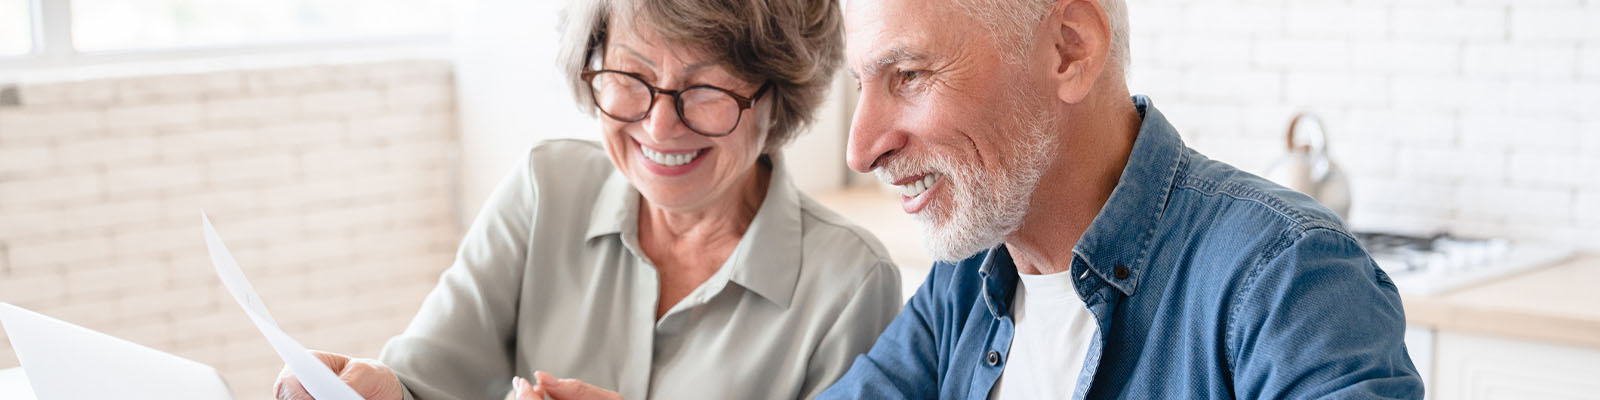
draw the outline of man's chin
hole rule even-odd
[[[1001,244],[1002,240],[984,240],[974,237],[968,232],[953,232],[943,228],[936,227],[926,224],[921,224],[922,230],[919,240],[927,256],[939,262],[955,263],[969,258],[978,253]]]

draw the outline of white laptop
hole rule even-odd
[[[0,321],[20,362],[37,400],[122,399],[162,399],[231,400],[232,396],[223,379],[212,367],[5,303],[0,303]]]

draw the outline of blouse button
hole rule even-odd
[[[988,352],[986,359],[987,364],[991,366],[995,366],[999,364],[1000,360],[1000,356],[998,352],[992,350]]]
[[[1116,279],[1127,279],[1129,272],[1125,266],[1119,265],[1115,267],[1113,272]]]

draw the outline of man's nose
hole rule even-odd
[[[905,134],[895,129],[893,122],[895,118],[892,107],[886,107],[872,95],[864,92],[858,101],[853,118],[848,140],[847,163],[851,169],[867,174],[879,166],[887,157],[904,146],[907,139]]]

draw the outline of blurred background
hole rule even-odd
[[[0,0],[0,300],[218,367],[241,398],[264,398],[281,363],[217,282],[203,249],[197,215],[206,210],[284,329],[309,347],[373,358],[388,337],[400,332],[452,257],[459,235],[493,185],[533,142],[564,137],[598,139],[598,121],[577,111],[553,62],[562,2],[514,0]],[[1249,171],[1289,179],[1331,205],[1348,205],[1348,222],[1405,293],[1412,359],[1425,373],[1433,398],[1597,398],[1600,383],[1600,275],[1600,111],[1600,0],[1246,0],[1168,1],[1130,0],[1133,61],[1130,89],[1150,96],[1195,149]],[[909,294],[929,268],[908,218],[874,179],[844,169],[843,150],[854,99],[844,76],[808,133],[786,150],[801,188],[880,235],[901,266]],[[1312,112],[1322,124],[1300,124],[1299,142],[1315,146],[1295,156],[1286,142],[1291,117]],[[8,346],[0,346],[0,370],[18,365]]]

